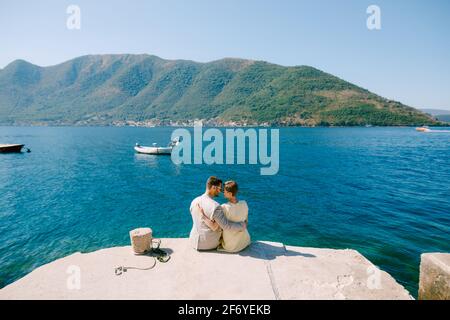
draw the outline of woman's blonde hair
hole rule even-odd
[[[224,189],[229,192],[235,197],[238,191],[238,184],[234,181],[230,180],[225,182]]]

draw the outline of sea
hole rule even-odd
[[[418,290],[420,255],[427,252],[450,252],[450,132],[419,133],[408,127],[279,128],[279,170],[275,175],[261,175],[261,164],[175,164],[171,157],[137,154],[134,149],[134,143],[167,145],[175,127],[8,127],[3,125],[0,129],[0,143],[21,143],[32,151],[18,154],[0,154],[0,289],[42,265],[75,252],[90,252],[98,249],[130,244],[129,231],[138,227],[151,227],[155,238],[188,237],[192,224],[189,208],[191,200],[204,192],[207,178],[213,175],[225,180],[235,180],[239,187],[238,198],[247,200],[249,207],[249,230],[252,240],[265,240],[298,246],[357,250],[377,266],[390,274],[416,298]],[[217,201],[226,202],[222,195]]]

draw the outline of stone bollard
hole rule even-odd
[[[426,253],[421,255],[420,273],[419,292],[419,300],[450,300],[450,253]]]
[[[151,250],[152,244],[152,229],[150,228],[138,228],[130,231],[130,236],[132,248],[135,254],[143,254]]]

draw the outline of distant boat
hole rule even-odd
[[[441,130],[443,129],[436,130],[432,129],[434,130],[428,128],[427,126],[422,126],[424,127],[420,127],[416,128],[416,131],[430,133],[450,133],[450,130]]]
[[[175,139],[169,143],[167,147],[161,147],[156,145],[158,144],[154,143],[151,147],[146,146],[142,146],[137,143],[136,144],[134,148],[136,152],[144,154],[161,155],[170,155],[174,146],[175,146],[179,143],[179,139]]]
[[[416,131],[421,132],[430,132],[431,130],[426,126],[421,126],[423,127],[418,127],[417,126]]]
[[[25,146],[22,144],[0,144],[0,153],[20,153],[22,149]],[[28,150],[27,148],[27,152],[30,152],[29,148]]]

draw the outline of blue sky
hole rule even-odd
[[[394,99],[415,107],[450,108],[450,0],[423,1],[407,0],[384,1],[376,0],[320,0],[316,1],[286,0],[231,0],[225,1],[203,0],[180,1],[170,0],[97,1],[73,0],[10,1],[0,0],[0,69],[16,59],[23,59],[42,66],[53,65],[81,55],[105,53],[149,53],[168,59],[186,59],[204,62],[227,57],[237,57],[268,61],[283,65],[310,65],[338,76],[388,98]],[[381,30],[369,31],[366,25],[367,15],[366,10],[373,3],[381,8]],[[69,30],[66,26],[67,15],[66,10],[71,3],[81,8],[81,30]]]

